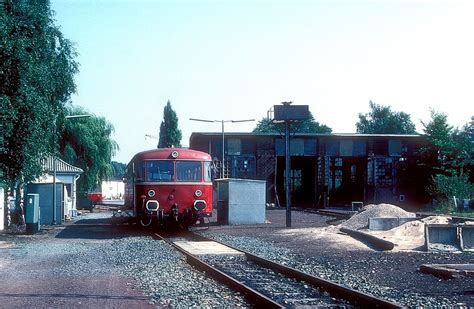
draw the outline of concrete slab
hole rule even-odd
[[[187,251],[195,255],[242,255],[244,254],[233,249],[213,241],[175,241],[174,244]]]
[[[460,242],[458,236],[458,229],[457,225],[449,224],[426,224],[425,228],[426,246],[428,251],[460,251],[461,249]]]
[[[4,241],[0,241],[0,249],[8,249],[14,247],[14,244],[10,242]]]
[[[341,226],[340,231],[349,235],[354,238],[359,240],[363,242],[369,246],[375,249],[383,251],[388,250],[392,250],[394,247],[394,243],[391,242],[367,233],[362,232],[360,231],[342,227]]]
[[[474,251],[474,225],[463,225],[461,226],[460,227],[460,241],[461,249],[464,251]]]
[[[418,220],[416,217],[408,217],[404,218],[398,217],[376,217],[372,218],[369,218],[369,229],[372,230],[379,230],[384,231],[392,229],[401,225],[407,222]]]

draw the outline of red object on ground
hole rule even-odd
[[[103,200],[103,196],[101,192],[92,192],[88,193],[88,199],[93,202],[95,203],[97,202],[101,202]]]

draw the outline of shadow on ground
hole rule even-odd
[[[75,239],[118,239],[128,237],[149,236],[153,231],[150,229],[146,229],[134,224],[127,224],[122,222],[118,222],[112,218],[99,218],[95,219],[81,219],[67,226],[60,232],[56,236],[56,238]]]

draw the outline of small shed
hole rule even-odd
[[[28,193],[39,193],[40,215],[41,224],[50,224],[54,221],[60,223],[62,219],[73,217],[77,215],[77,188],[76,183],[83,171],[82,169],[74,166],[60,159],[51,156],[42,160],[42,167],[45,173],[27,186]],[[53,220],[53,213],[52,209],[53,199],[53,187],[55,182],[56,184],[55,192],[56,196],[56,220]]]

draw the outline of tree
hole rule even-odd
[[[163,111],[163,121],[161,122],[159,136],[158,148],[177,147],[181,147],[181,141],[182,135],[181,130],[178,129],[178,118],[175,111],[172,109],[169,99]]]
[[[331,133],[332,129],[325,125],[320,124],[316,121],[310,112],[310,118],[306,120],[302,121],[295,122],[290,124],[290,131],[293,133]],[[264,118],[259,121],[253,131],[255,133],[276,133],[284,131],[284,124],[274,123],[268,118]]]
[[[126,170],[126,164],[114,161],[111,162],[112,168],[112,179],[118,180],[122,180],[124,178]]]
[[[389,106],[385,106],[379,105],[371,101],[369,101],[370,112],[366,114],[359,114],[359,120],[356,124],[357,133],[366,134],[416,134],[416,128],[410,118],[409,114],[402,112],[393,112]]]
[[[424,135],[427,139],[428,145],[420,149],[420,153],[422,156],[424,161],[431,169],[433,174],[444,173],[451,170],[452,166],[453,155],[455,151],[456,145],[453,139],[453,127],[448,124],[447,115],[442,113],[431,110],[431,120],[427,123],[422,122],[424,129]]]
[[[40,158],[55,152],[56,140],[56,120],[62,117],[64,104],[69,100],[70,96],[75,90],[74,75],[78,70],[78,65],[75,60],[76,54],[71,42],[64,38],[58,27],[54,25],[49,1],[45,0],[31,1],[14,1],[8,0],[0,3],[0,118],[1,125],[0,136],[0,169],[6,183],[18,190],[22,184],[37,177],[41,172]]]
[[[462,130],[454,129],[448,123],[446,114],[431,110],[431,120],[427,123],[423,123],[425,136],[427,140],[428,144],[420,149],[421,163],[426,166],[429,171],[431,183],[428,187],[429,192],[437,203],[439,208],[445,210],[452,210],[454,205],[451,201],[453,196],[460,198],[472,198],[474,194],[474,187],[471,181],[469,181],[469,171],[472,170],[474,153],[474,137],[472,133],[473,121],[465,125]]]
[[[80,119],[68,120],[63,123],[60,145],[60,151],[65,161],[84,170],[84,173],[79,180],[78,185],[82,191],[87,191],[94,190],[100,186],[102,181],[109,178],[112,174],[112,167],[111,160],[118,149],[117,143],[111,138],[114,131],[113,125],[108,122],[105,118],[96,116],[79,107],[69,106],[66,111],[68,115],[76,115],[89,114],[91,117]]]
[[[455,157],[459,162],[459,166],[468,173],[470,178],[470,182],[474,182],[474,116],[472,116],[470,122],[463,126],[461,130],[456,129],[453,136],[454,141],[458,145],[455,150],[456,152]]]

